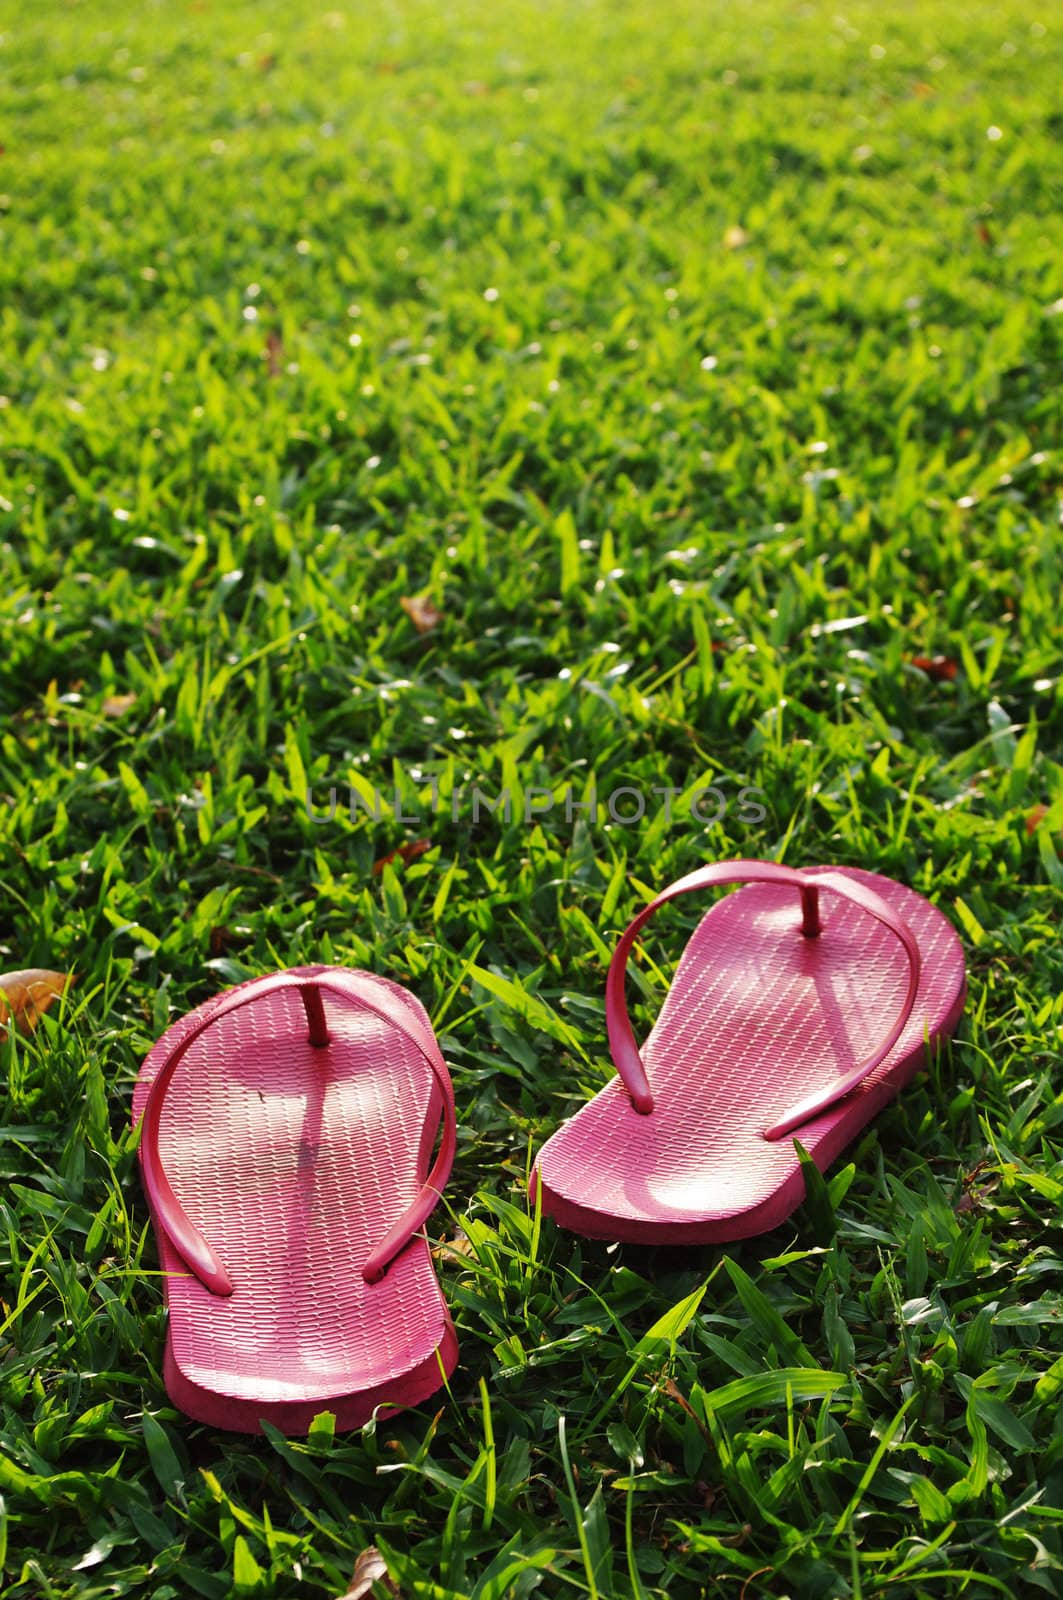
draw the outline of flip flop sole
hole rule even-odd
[[[338,1432],[362,1428],[375,1414],[382,1420],[427,1399],[444,1385],[458,1365],[458,1343],[448,1312],[441,1344],[428,1358],[395,1381],[353,1395],[325,1397],[314,1400],[263,1403],[221,1395],[190,1380],[177,1365],[169,1338],[164,1351],[163,1375],[167,1394],[186,1416],[219,1429],[260,1435],[263,1419],[286,1435],[297,1437],[306,1435],[316,1415],[331,1410]]]
[[[190,1416],[219,1428],[259,1433],[263,1419],[287,1433],[305,1433],[314,1414],[331,1409],[340,1428],[361,1426],[380,1407],[390,1410],[418,1403],[441,1386],[457,1362],[457,1343],[425,1239],[414,1236],[377,1283],[365,1283],[362,1270],[374,1247],[416,1196],[428,1170],[442,1099],[432,1070],[416,1045],[378,1016],[353,1006],[330,1005],[328,1050],[312,1045],[298,988],[263,994],[239,1010],[220,1016],[190,1044],[168,1086],[159,1128],[158,1151],[184,1213],[231,1270],[233,1293],[216,1295],[185,1265],[152,1204],[169,1317],[164,1362],[165,1385],[172,1401]],[[230,989],[181,1019],[157,1042],[143,1064],[133,1097],[134,1120],[140,1120],[155,1075],[190,1033],[237,992]],[[402,987],[374,978],[407,1007],[418,1024],[431,1031],[424,1008]]]
[[[753,883],[715,903],[692,935],[642,1054],[656,1102],[652,1114],[640,1116],[617,1078],[562,1126],[541,1149],[531,1185],[541,1184],[542,1212],[577,1233],[626,1242],[691,1244],[725,1242],[757,1235],[783,1223],[802,1202],[806,1187],[792,1140],[796,1136],[823,1170],[927,1061],[927,1052],[952,1033],[964,1006],[965,984],[963,950],[949,920],[919,894],[888,878],[856,868],[842,873],[876,893],[911,927],[919,946],[922,967],[912,1013],[890,1054],[847,1097],[779,1140],[764,1134],[789,1108],[868,1056],[903,1006],[908,978],[908,958],[892,933],[850,901],[826,894],[823,931],[814,939],[801,939],[801,917],[793,889]]]

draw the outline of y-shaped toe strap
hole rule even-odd
[[[176,1068],[192,1044],[214,1023],[263,997],[288,988],[297,988],[306,1013],[309,1043],[320,1048],[329,1045],[329,1036],[322,996],[324,990],[375,1014],[416,1046],[430,1066],[442,1093],[443,1129],[439,1152],[419,1194],[372,1251],[361,1271],[366,1283],[376,1283],[387,1267],[424,1224],[438,1202],[452,1167],[456,1145],[455,1103],[448,1069],[434,1036],[388,988],[368,974],[312,966],[261,978],[223,998],[183,1038],[161,1064],[149,1089],[141,1121],[141,1153],[143,1182],[159,1224],[184,1262],[210,1291],[221,1296],[233,1293],[233,1281],[214,1250],[184,1212],[163,1169],[159,1147],[159,1133],[165,1094]]]
[[[871,1055],[848,1072],[793,1106],[763,1134],[766,1139],[778,1140],[844,1098],[879,1066],[896,1044],[910,1016],[918,989],[921,964],[917,940],[905,921],[875,892],[843,873],[827,870],[801,871],[761,860],[732,860],[701,867],[667,887],[632,920],[619,941],[610,964],[606,986],[606,1016],[609,1044],[613,1061],[637,1111],[649,1115],[654,1109],[654,1098],[628,1016],[624,987],[628,955],[643,926],[662,905],[681,895],[698,890],[737,883],[759,882],[789,886],[800,894],[803,924],[794,937],[816,938],[821,931],[819,891],[825,888],[851,901],[888,928],[901,941],[909,961],[909,984],[903,1007],[882,1043]]]

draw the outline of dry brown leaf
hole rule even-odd
[[[363,1600],[371,1594],[374,1584],[379,1583],[383,1585],[389,1595],[399,1598],[399,1589],[390,1576],[385,1562],[376,1546],[370,1545],[357,1558],[352,1576],[351,1584],[348,1590],[339,1600]]]
[[[443,614],[427,596],[413,597],[403,596],[400,600],[400,604],[419,633],[424,634],[435,628],[443,619]]]
[[[711,1434],[688,1400],[670,1377],[665,1384],[665,1391],[684,1411],[691,1418],[706,1442],[711,1442]]]
[[[283,343],[278,333],[274,330],[270,330],[267,334],[264,355],[267,362],[268,372],[271,377],[277,377],[281,371],[284,353]]]
[[[74,974],[64,974],[46,969],[24,969],[0,975],[0,1025],[12,1020],[19,1031],[27,1033],[34,1029],[40,1017],[74,980]]]
[[[405,842],[389,853],[375,861],[372,869],[374,875],[379,875],[385,867],[400,857],[404,864],[408,864],[432,848],[432,841],[428,838],[422,838]]]
[[[113,717],[121,717],[135,705],[137,697],[134,693],[108,695],[102,703],[101,711],[104,716]]]
[[[475,1250],[470,1240],[464,1232],[458,1230],[450,1240],[442,1241],[430,1251],[433,1259],[440,1262],[448,1260],[459,1260],[470,1257],[475,1257]]]
[[[934,657],[920,656],[913,656],[910,663],[935,681],[951,681],[956,678],[959,668],[958,662],[951,658],[939,655]]]
[[[739,224],[733,224],[727,227],[723,236],[724,247],[729,250],[735,250],[743,248],[749,241],[749,236],[745,229]]]
[[[1026,815],[1025,827],[1027,835],[1032,835],[1048,813],[1048,806],[1038,803]]]

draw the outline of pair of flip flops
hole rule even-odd
[[[218,1427],[258,1433],[263,1420],[296,1435],[326,1408],[342,1429],[420,1402],[445,1383],[457,1361],[457,1342],[422,1230],[448,1179],[457,1143],[453,1088],[429,1019],[417,999],[398,984],[365,972],[318,965],[256,978],[206,1002],[167,1030],[143,1063],[134,1094],[141,1171],[155,1228],[169,1311],[163,1375],[171,1398],[187,1415]],[[822,1170],[918,1069],[928,1049],[954,1031],[966,997],[963,951],[949,921],[918,893],[885,877],[856,869],[795,869],[744,859],[705,866],[668,887],[634,918],[616,947],[606,983],[607,1031],[617,1076],[546,1142],[535,1163],[530,1194],[555,1221],[583,1235],[627,1242],[691,1244],[741,1239],[776,1227],[800,1205],[805,1187],[795,1137]],[[686,947],[656,1023],[640,1051],[625,1007],[628,956],[651,914],[678,895],[739,883],[702,918]]]

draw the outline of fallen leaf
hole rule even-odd
[[[917,97],[924,98],[931,97],[935,92],[933,86],[925,81],[917,81],[913,86],[913,92]]]
[[[735,250],[743,248],[749,241],[749,235],[741,225],[731,224],[725,231],[723,237],[724,247],[729,250]]]
[[[719,1540],[721,1544],[736,1548],[740,1548],[749,1538],[753,1530],[751,1524],[745,1522],[735,1534],[727,1536],[721,1536]],[[761,1571],[772,1570],[769,1568],[765,1568]]]
[[[259,72],[263,74],[271,72],[277,63],[277,57],[275,53],[266,53],[259,58],[257,65]]]
[[[419,633],[424,634],[435,628],[443,619],[443,614],[430,599],[424,596],[416,597],[403,596],[400,600],[400,604]]]
[[[264,354],[267,362],[269,375],[276,378],[281,370],[284,348],[281,338],[274,330],[270,330],[267,334]]]
[[[976,232],[979,241],[988,248],[992,246],[994,242],[992,232],[984,222],[977,223]]]
[[[694,1423],[704,1440],[708,1443],[712,1444],[712,1436],[704,1423],[673,1380],[669,1377],[665,1384],[665,1392],[678,1404]]]
[[[408,864],[428,851],[433,846],[430,838],[421,838],[411,841],[407,841],[399,845],[396,849],[376,860],[373,866],[373,875],[379,875],[385,867],[400,858],[404,864]]]
[[[137,700],[136,694],[128,693],[107,696],[102,703],[101,711],[104,716],[113,717],[120,717],[130,710]]]
[[[371,1594],[374,1584],[381,1583],[389,1594],[394,1597],[399,1597],[399,1589],[390,1576],[385,1562],[376,1546],[370,1545],[358,1557],[355,1564],[350,1587],[338,1600],[363,1600]]]
[[[958,662],[951,658],[940,656],[931,657],[923,656],[916,656],[911,658],[911,665],[917,668],[935,681],[951,681],[956,678],[959,668]]]
[[[1032,835],[1047,814],[1049,808],[1043,804],[1037,804],[1026,815],[1025,826],[1027,835]]]
[[[431,1253],[433,1259],[439,1262],[450,1260],[461,1260],[475,1255],[474,1247],[465,1233],[459,1229],[450,1240],[443,1241],[438,1245],[432,1248]]]
[[[27,1033],[34,1029],[40,1017],[74,980],[74,975],[43,969],[24,969],[0,975],[0,1024],[11,1020],[20,1031]]]

